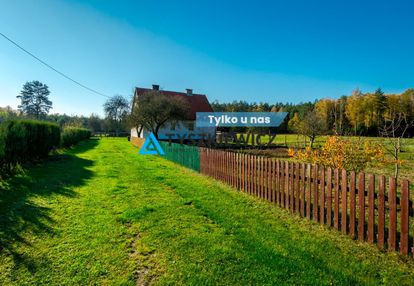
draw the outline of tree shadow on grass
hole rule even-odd
[[[61,195],[67,197],[73,197],[77,195],[73,190],[74,187],[84,185],[86,180],[92,177],[93,173],[87,168],[92,166],[93,162],[76,156],[94,147],[98,144],[98,140],[87,140],[65,154],[50,156],[46,161],[27,168],[23,173],[16,176],[5,181],[0,181],[0,255],[12,256],[15,268],[25,266],[32,274],[36,269],[36,264],[34,260],[19,249],[23,245],[32,245],[25,237],[25,233],[38,236],[54,235],[53,222],[51,215],[52,210],[48,207],[42,206],[32,200],[35,197],[46,197],[54,195]]]

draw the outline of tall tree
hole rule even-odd
[[[383,91],[379,88],[375,91],[374,95],[375,97],[375,106],[376,120],[376,124],[379,129],[382,125],[383,127],[384,119],[384,112],[386,111],[387,105],[387,99]]]
[[[352,96],[349,97],[347,101],[346,112],[347,117],[348,117],[350,122],[354,125],[354,135],[357,135],[359,125],[363,122],[365,116],[364,115],[364,99],[362,94],[359,90],[355,90],[357,91],[354,91]]]
[[[144,127],[149,130],[158,138],[159,129],[167,122],[171,120],[182,120],[186,118],[190,109],[189,103],[183,97],[172,97],[164,95],[161,91],[149,91],[137,97],[132,110],[129,121],[131,126],[137,128],[138,135]]]
[[[23,88],[17,98],[20,98],[21,103],[18,107],[22,112],[24,114],[37,119],[44,118],[52,107],[52,103],[49,99],[50,92],[48,86],[44,84],[39,81],[32,81],[30,82],[26,82],[23,86]]]
[[[105,102],[104,106],[104,110],[106,117],[110,120],[108,121],[112,122],[114,125],[117,137],[119,135],[119,131],[123,122],[126,120],[129,110],[130,107],[129,102],[126,98],[120,95],[114,95]]]
[[[313,145],[316,138],[326,132],[326,125],[324,120],[319,116],[318,115],[315,110],[307,113],[302,120],[299,126],[299,133],[309,138],[310,142],[309,146],[313,149]]]

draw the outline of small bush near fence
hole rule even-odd
[[[9,173],[20,163],[38,159],[45,157],[54,148],[58,147],[60,142],[60,129],[58,125],[52,123],[32,120],[12,120],[1,123],[0,127],[0,166],[2,170],[2,173]]]
[[[91,135],[91,131],[87,129],[83,128],[71,127],[65,127],[63,131],[61,137],[61,146],[64,147],[69,147],[83,140],[89,139]]]

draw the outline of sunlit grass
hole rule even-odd
[[[224,285],[337,284],[379,284],[410,285],[414,279],[414,262],[393,253],[381,252],[374,246],[354,241],[347,237],[319,225],[292,215],[277,207],[248,196],[218,182],[156,156],[137,154],[137,149],[124,139],[100,139],[87,142],[63,155],[56,156],[44,164],[32,167],[27,173],[3,184],[0,193],[1,199],[0,218],[1,228],[0,285],[127,285],[146,284]]]

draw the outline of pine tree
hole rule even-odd
[[[387,106],[387,100],[385,95],[381,89],[379,87],[375,92],[374,94],[375,98],[375,104],[376,122],[377,128],[382,127],[383,123],[383,120],[384,116],[383,116]]]
[[[22,112],[24,114],[37,119],[40,119],[46,116],[52,107],[52,103],[49,99],[50,92],[48,86],[44,84],[39,81],[30,81],[32,82],[27,82],[23,85],[23,89],[17,97],[21,99],[21,103],[18,107]]]

